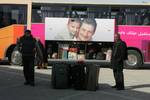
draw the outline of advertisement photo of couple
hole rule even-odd
[[[73,39],[75,41],[90,41],[92,40],[92,36],[94,35],[96,28],[97,24],[95,20],[96,19],[87,19],[87,18],[82,20],[79,18],[69,18],[67,26],[68,30],[68,33],[66,32],[67,35],[64,37],[64,34],[59,34],[56,36],[56,40],[57,38],[60,39]]]
[[[45,21],[46,25],[45,23],[46,40],[53,40],[70,41],[103,41],[103,39],[109,40],[113,40],[114,24],[112,20],[112,24],[106,25],[107,23],[102,22],[102,20],[93,18],[47,18]],[[110,34],[108,35],[106,36],[106,34]],[[103,26],[104,24],[105,26],[105,27]],[[53,26],[52,24],[53,22]],[[105,35],[103,35],[104,33]]]

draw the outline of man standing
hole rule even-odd
[[[36,38],[36,60],[35,60],[37,65],[37,69],[47,68],[46,67],[45,65],[44,67],[45,62],[45,58],[46,60],[45,55],[45,49],[39,38]]]
[[[29,85],[33,86],[35,85],[34,82],[34,67],[35,51],[35,44],[36,40],[32,37],[31,32],[30,30],[26,30],[24,34],[20,39],[19,44],[21,50],[22,56],[23,65],[23,69],[25,80],[24,86],[25,85]]]
[[[118,90],[124,90],[124,83],[123,68],[124,59],[125,61],[127,58],[127,50],[126,43],[120,39],[120,35],[119,34],[115,34],[114,40],[115,39],[113,48],[112,53],[111,63],[113,70],[115,81],[116,85],[114,86],[112,86],[112,88],[116,88]]]

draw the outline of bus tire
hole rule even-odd
[[[142,66],[142,58],[140,53],[136,50],[128,50],[128,60],[125,61],[125,68],[132,69],[138,68]]]
[[[11,55],[11,64],[13,65],[17,65],[21,66],[22,64],[22,55],[19,51],[15,50],[14,50]]]

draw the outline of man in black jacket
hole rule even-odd
[[[20,39],[19,44],[21,50],[20,50],[22,54],[23,68],[24,75],[25,79],[25,81],[24,85],[29,85],[33,86],[35,85],[34,82],[34,67],[35,51],[35,44],[36,40],[32,37],[31,32],[30,30],[26,30],[24,34]]]
[[[35,60],[37,65],[37,69],[43,69],[41,68],[47,69],[47,64],[46,66],[47,62],[47,58],[46,51],[44,46],[38,37],[37,39],[36,37],[36,58],[35,56],[36,60]]]
[[[124,59],[125,61],[127,58],[127,50],[126,43],[120,39],[120,35],[119,34],[115,34],[115,38],[114,36],[115,39],[113,48],[112,53],[111,63],[113,70],[115,81],[116,85],[114,86],[112,86],[112,88],[116,88],[118,90],[124,90],[124,83],[123,68]]]

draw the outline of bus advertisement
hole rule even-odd
[[[54,18],[48,17],[46,18],[45,19],[45,40],[50,40],[61,41],[65,40],[63,41],[79,41],[76,35],[79,34],[79,30],[81,25],[81,21],[85,20],[82,18]],[[114,40],[115,24],[115,20],[113,19],[96,19],[88,18],[87,21],[90,25],[91,22],[92,26],[94,22],[91,21],[95,21],[95,25],[96,24],[94,33],[91,33],[93,34],[89,36],[92,38],[88,39],[86,39],[82,41],[96,41],[98,42],[99,41],[113,42]],[[85,25],[85,29],[87,28],[90,30],[87,31],[91,31],[90,28],[91,26],[90,27],[86,26]],[[74,31],[74,34],[71,34],[70,36],[71,31],[73,33]],[[77,20],[79,20],[78,22],[74,22]],[[86,37],[88,38],[88,36],[84,36]],[[76,32],[78,33],[75,34],[75,32]],[[88,35],[87,33],[86,35]],[[81,42],[82,40],[80,40]],[[73,22],[70,22],[71,21]],[[89,33],[90,35],[90,32]]]

